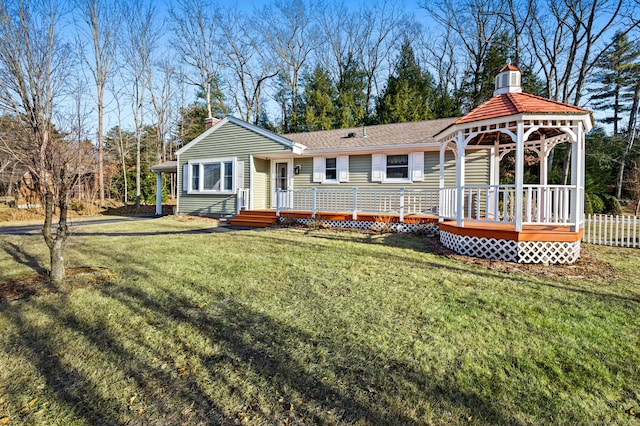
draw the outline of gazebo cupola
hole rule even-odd
[[[522,93],[521,82],[521,72],[519,68],[509,63],[501,69],[495,78],[495,85],[494,96],[509,93]]]
[[[584,219],[584,157],[585,133],[591,129],[593,122],[591,111],[579,107],[521,92],[521,70],[509,63],[496,75],[494,96],[440,132],[436,137],[441,141],[440,156],[440,236],[444,245],[460,253],[480,257],[528,263],[572,263],[578,259]],[[571,152],[571,185],[549,185],[547,165],[549,154],[558,144],[567,144]],[[470,150],[487,150],[490,165],[488,185],[469,185],[465,183],[466,153]],[[445,150],[452,150],[456,159],[456,179],[454,187],[444,181]],[[537,182],[525,182],[525,155],[536,154],[539,162],[539,174]],[[508,153],[514,153],[515,169],[511,183],[501,182],[501,162]]]

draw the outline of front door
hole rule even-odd
[[[292,160],[273,160],[272,173],[272,207],[276,208],[276,197],[278,197],[279,205],[282,208],[287,208],[291,207],[292,194],[291,192],[293,184],[292,174],[293,170],[293,164]]]

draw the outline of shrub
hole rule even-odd
[[[618,200],[615,196],[607,195],[606,195],[604,200],[605,206],[605,212],[609,214],[615,215],[619,215],[622,214],[622,208]]]
[[[593,206],[591,200],[591,195],[587,193],[586,192],[584,199],[584,213],[588,215],[589,214],[593,214],[594,212]]]
[[[599,195],[595,194],[591,194],[590,196],[593,213],[604,213],[605,211],[605,204],[601,197]]]

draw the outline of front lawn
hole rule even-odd
[[[274,230],[217,233],[208,222],[181,222],[168,218],[145,222],[89,226],[76,229],[67,249],[68,267],[100,268],[107,272],[107,283],[101,278],[14,301],[0,300],[0,424],[74,425],[321,424],[632,424],[640,424],[640,252],[636,249],[588,247],[591,254],[614,265],[617,276],[605,282],[594,279],[552,278],[499,272],[465,264],[433,253],[429,238],[403,235],[379,235],[328,231]],[[48,263],[41,235],[0,237],[0,283],[41,270]]]

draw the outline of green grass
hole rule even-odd
[[[591,254],[616,266],[618,278],[609,281],[557,279],[502,273],[463,264],[432,253],[429,238],[398,235],[389,236],[325,231],[277,230],[213,233],[208,223],[162,220],[78,228],[67,246],[68,267],[107,267],[113,274],[112,282],[0,304],[0,418],[11,424],[71,425],[162,424],[629,424],[640,423],[627,409],[640,410],[640,274],[637,249],[590,247]],[[46,267],[46,254],[41,236],[0,237],[0,282]]]

